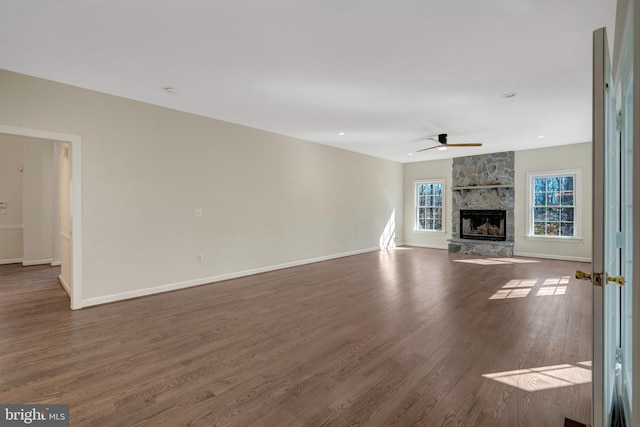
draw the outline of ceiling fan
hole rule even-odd
[[[416,151],[419,152],[434,149],[436,148],[440,150],[445,150],[449,147],[463,147],[482,146],[482,143],[469,143],[447,144],[447,134],[437,134],[437,140],[432,137],[426,138],[426,140],[431,140],[439,143],[439,145],[423,149]]]

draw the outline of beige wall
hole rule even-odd
[[[23,220],[23,189],[21,168],[23,163],[23,138],[0,134],[0,201],[6,202],[6,208],[0,212],[0,264],[22,262],[23,254],[23,232],[22,228]]]
[[[26,139],[24,145],[23,170],[23,265],[47,264],[53,262],[54,199],[53,188],[54,184],[53,161],[53,142],[35,139]]]
[[[592,191],[591,158],[591,143],[583,143],[556,147],[519,151],[515,151],[515,238],[515,255],[585,261],[591,261],[591,195]],[[408,245],[433,247],[447,249],[447,239],[451,239],[451,191],[452,159],[430,161],[404,164],[404,243]],[[526,237],[527,205],[526,173],[530,173],[561,170],[565,169],[580,169],[582,177],[581,190],[579,195],[582,216],[581,239],[548,239]],[[446,202],[446,233],[418,232],[413,230],[414,203],[413,182],[416,180],[446,178],[447,195]]]
[[[583,143],[540,149],[515,151],[515,255],[530,256],[538,256],[572,260],[591,261],[592,238],[592,143]],[[581,189],[578,202],[582,216],[581,239],[549,239],[530,237],[526,236],[527,202],[526,174],[539,172],[563,170],[576,169],[581,170]]]
[[[443,159],[424,162],[409,163],[404,165],[404,182],[403,186],[404,202],[404,244],[412,246],[420,246],[447,249],[448,245],[447,239],[451,238],[452,197],[451,193],[452,171],[452,159]],[[446,194],[445,203],[445,217],[444,222],[445,232],[419,231],[414,230],[415,215],[414,208],[414,182],[418,180],[425,180],[427,179],[445,179],[445,190]]]
[[[0,70],[0,116],[3,124],[82,136],[83,296],[85,305],[145,294],[276,266],[282,266],[377,248],[392,213],[396,212],[396,236],[402,242],[402,165],[396,163],[232,124]],[[202,217],[194,216],[194,208],[202,208]],[[198,255],[203,255],[203,263],[195,263]]]

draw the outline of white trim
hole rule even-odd
[[[67,240],[71,240],[71,236],[61,232],[62,233],[59,233],[61,237],[65,238]]]
[[[568,256],[548,254],[529,253],[521,252],[514,252],[514,256],[537,258],[557,260],[572,261],[590,263],[593,261],[590,257],[582,257]]]
[[[188,288],[253,275],[293,267],[325,261],[364,253],[382,251],[379,247],[365,249],[308,259],[242,271],[180,282],[162,285],[155,287],[142,289],[86,299],[82,300],[82,306],[86,307],[98,305],[166,292]]]
[[[402,246],[409,246],[427,248],[439,249],[448,250],[448,245],[427,244],[414,242],[404,242]]]
[[[53,261],[53,259],[43,259],[41,260],[23,261],[22,264],[24,266],[31,266],[47,264],[51,264]]]
[[[22,230],[24,226],[20,225],[0,225],[0,231],[3,230]]]
[[[61,261],[52,261],[50,264],[51,267],[54,267],[61,266]]]
[[[69,286],[65,281],[62,275],[59,275],[58,278],[59,282],[63,288],[66,292],[69,297],[71,296],[71,292]]]
[[[585,240],[582,238],[570,237],[560,236],[540,236],[542,235],[528,236],[528,235],[524,237],[526,240],[551,241],[561,242],[574,243],[580,243]]]
[[[412,230],[412,233],[421,234],[446,234],[446,231],[436,230],[419,230],[416,229]]]
[[[23,259],[24,258],[16,258],[14,259],[0,259],[0,265],[11,264],[22,263]]]
[[[72,226],[71,263],[71,282],[69,288],[71,292],[70,301],[70,305],[71,309],[78,309],[82,308],[82,296],[83,290],[82,275],[83,260],[82,235],[82,142],[82,138],[78,135],[67,134],[0,124],[0,133],[71,143],[71,179],[72,183],[71,194],[71,218]]]
[[[582,212],[583,208],[582,203],[582,169],[566,169],[564,170],[540,171],[526,172],[526,238],[544,238],[549,241],[556,239],[573,239],[582,240]],[[574,175],[574,183],[573,192],[574,202],[573,206],[574,210],[574,236],[569,237],[557,236],[542,236],[533,234],[533,223],[534,193],[532,183],[533,179],[537,177],[562,176],[568,175]]]

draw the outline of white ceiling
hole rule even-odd
[[[606,25],[612,41],[616,0],[179,0],[0,0],[0,68],[181,110],[401,162],[409,162],[457,156],[591,141],[591,31]],[[415,140],[448,132],[450,143],[483,142],[484,147],[435,150],[408,155],[433,143]],[[161,90],[169,85],[179,91],[173,95]],[[502,98],[506,92],[518,92],[515,98]]]

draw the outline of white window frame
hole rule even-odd
[[[438,178],[436,179],[428,179],[414,180],[413,191],[413,231],[419,233],[437,233],[444,234],[446,230],[446,182],[445,178]],[[423,184],[440,184],[442,193],[442,203],[440,207],[442,211],[442,228],[439,230],[428,230],[419,228],[418,215],[418,186]]]
[[[581,202],[582,188],[582,176],[581,169],[567,169],[565,170],[560,170],[536,172],[527,172],[526,177],[527,205],[527,226],[526,235],[527,239],[540,240],[582,241],[582,206]],[[545,178],[555,176],[573,176],[574,180],[573,195],[574,219],[574,236],[569,236],[539,235],[534,234],[534,187],[533,183],[535,178]]]

